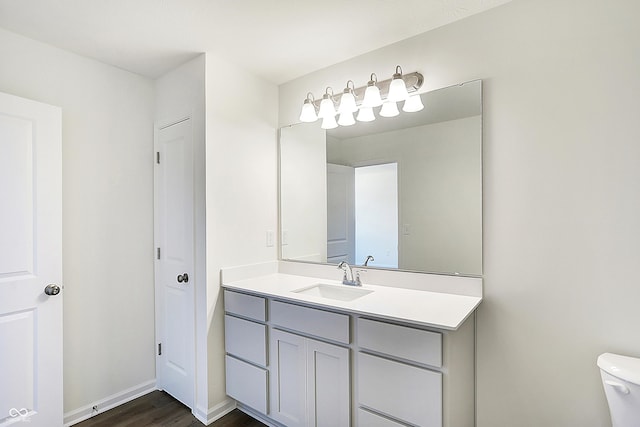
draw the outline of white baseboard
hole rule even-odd
[[[221,418],[236,408],[236,404],[235,400],[227,398],[222,402],[211,408],[206,412],[201,408],[197,408],[192,412],[195,417],[201,422],[206,425],[210,425],[215,421]]]
[[[127,389],[85,406],[71,411],[64,414],[64,426],[68,427],[111,409],[156,390],[156,381],[152,380]],[[94,405],[98,408],[97,412],[93,411]]]

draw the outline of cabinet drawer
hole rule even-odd
[[[420,363],[442,368],[442,334],[409,327],[396,325],[383,322],[359,318],[357,322],[358,333],[357,338],[359,347]]]
[[[266,321],[266,306],[264,298],[225,290],[224,293],[224,303],[226,312],[236,314],[245,317],[260,321]]]
[[[275,301],[270,301],[270,316],[272,324],[311,335],[346,344],[350,343],[349,320],[349,316],[341,314]]]
[[[358,427],[406,427],[406,425],[391,420],[363,409],[359,407],[358,412]]]
[[[425,426],[442,426],[442,373],[436,372],[362,353],[358,353],[358,403],[362,405],[415,425]]]
[[[230,354],[237,357],[259,365],[266,366],[266,326],[261,324],[242,319],[227,315],[225,315],[225,351]]]
[[[225,369],[226,375],[226,391],[227,395],[248,406],[264,414],[267,414],[267,371],[249,364],[227,355],[225,358],[226,365]]]

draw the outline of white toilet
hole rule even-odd
[[[598,357],[597,364],[601,371],[601,375],[611,415],[612,423],[613,427],[640,427],[640,359],[632,357],[623,356],[610,353],[604,353]]]

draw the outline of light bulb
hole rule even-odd
[[[327,97],[327,95],[325,95],[322,100],[320,104],[320,106],[318,114],[317,113],[318,118],[323,118],[323,119],[330,116],[332,117],[336,115],[336,113],[334,105],[332,100]]]
[[[382,105],[382,100],[379,89],[376,84],[377,84],[377,76],[373,73],[372,73],[366,89],[363,101],[362,106],[371,108],[376,107]]]
[[[393,76],[392,80],[390,84],[388,93],[387,100],[394,102],[404,101],[408,96],[406,85],[402,77],[402,70],[400,66],[396,66],[396,72]]]
[[[351,79],[347,83],[346,87],[343,91],[343,94],[340,100],[340,104],[338,110],[340,114],[347,112],[353,113],[358,111],[356,100],[355,93],[354,94],[355,85]]]
[[[302,122],[315,122],[318,117],[316,112],[315,107],[311,99],[308,98],[304,101],[299,120]]]
[[[356,123],[354,118],[353,116],[353,112],[347,111],[341,113],[338,120],[338,125],[343,126],[350,126]]]
[[[419,94],[415,94],[408,97],[404,103],[402,110],[405,112],[417,112],[423,110],[424,106],[421,100],[421,96]]]
[[[391,101],[387,101],[385,102],[384,102],[381,109],[379,113],[381,117],[394,117],[400,114],[399,113],[396,103]]]
[[[340,101],[340,105],[338,111],[341,114],[348,112],[352,113],[358,110],[355,97],[352,92],[344,92],[342,96]]]
[[[331,87],[327,87],[322,99],[317,116],[324,119],[329,116],[335,116],[336,114],[335,105],[333,99],[333,92]]]
[[[370,122],[375,120],[375,116],[371,107],[363,107],[365,106],[361,107],[356,118],[358,120],[356,121],[365,122]]]
[[[334,115],[330,115],[328,116],[323,118],[321,126],[322,129],[333,129],[337,127],[338,127],[338,123],[336,122],[335,117]]]

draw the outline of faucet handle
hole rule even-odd
[[[348,280],[347,277],[347,270],[346,263],[343,261],[342,261],[338,264],[337,268],[343,270],[343,283],[344,283]]]

